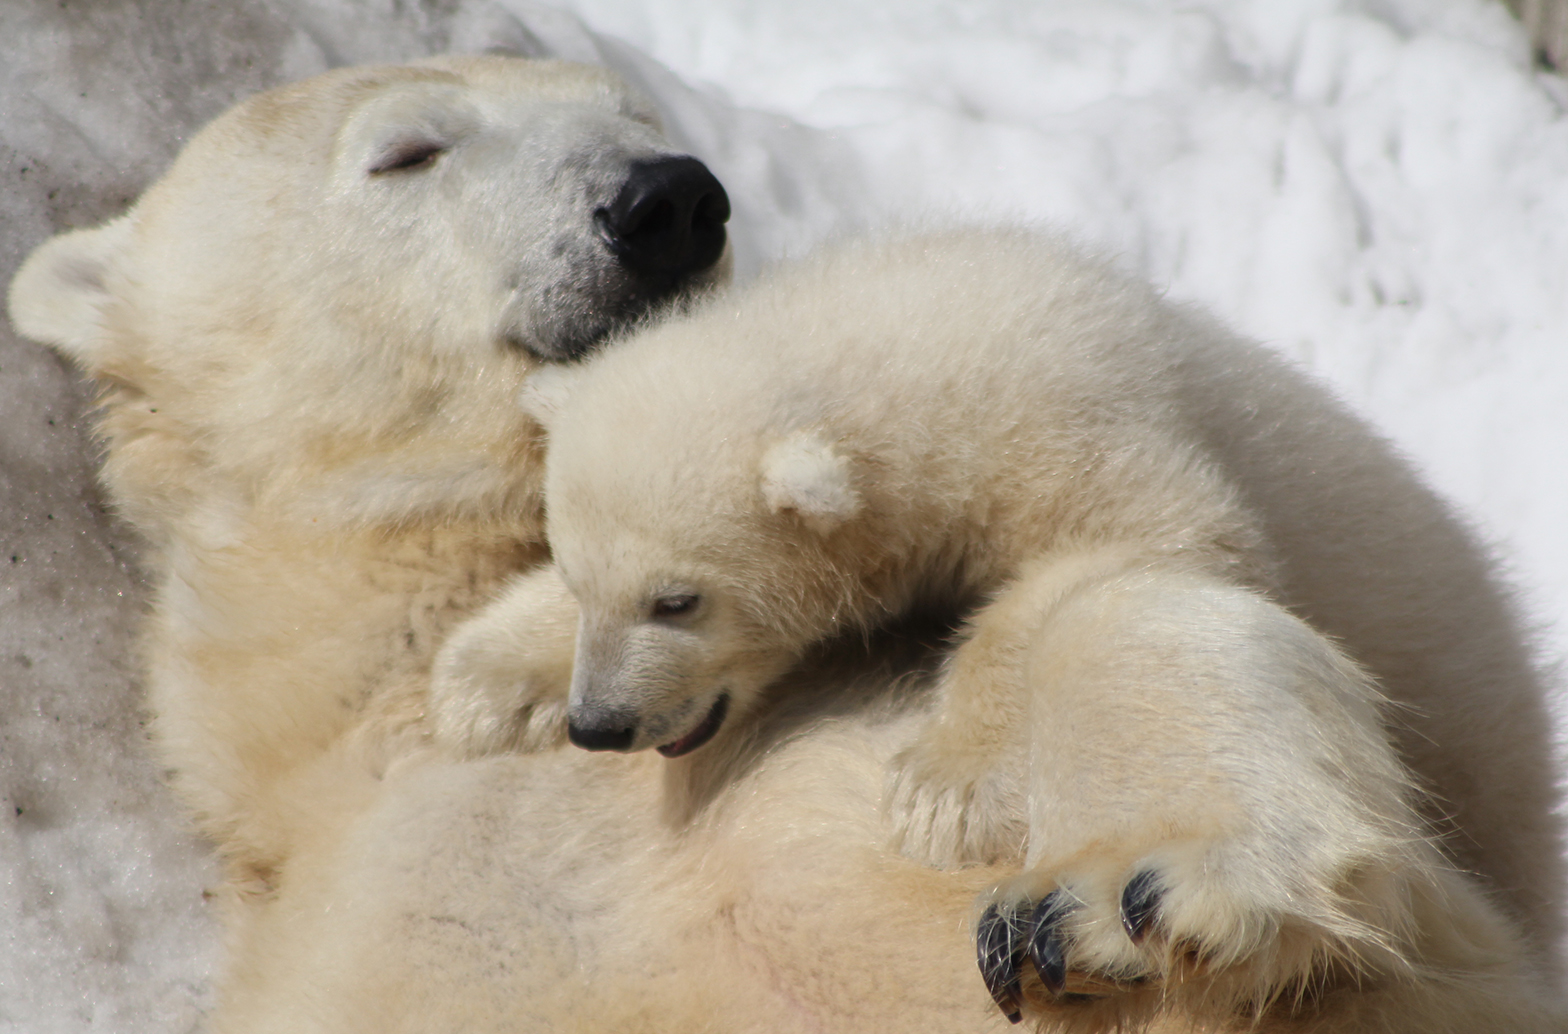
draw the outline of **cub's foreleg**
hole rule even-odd
[[[1015,1017],[1031,1002],[1117,1022],[1168,1010],[1217,1019],[1311,1004],[1341,987],[1398,986],[1420,1000],[1452,996],[1455,979],[1494,983],[1516,958],[1506,930],[1467,882],[1448,872],[1412,808],[1413,789],[1383,730],[1384,706],[1369,679],[1326,638],[1260,593],[1169,561],[1129,563],[1104,550],[1038,563],[978,615],[946,671],[931,724],[895,762],[888,801],[904,853],[940,866],[1015,858],[1020,870],[977,903],[980,967],[1000,1007]]]

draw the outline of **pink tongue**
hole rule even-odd
[[[703,726],[700,726],[684,737],[674,742],[657,747],[656,750],[662,755],[668,758],[674,758],[689,751],[694,741],[698,738],[698,734],[702,732],[706,724],[706,720]]]
[[[656,747],[657,752],[668,758],[675,758],[696,749],[702,745],[717,732],[727,714],[728,694],[721,694],[708,714],[700,724],[685,736],[671,743]]]

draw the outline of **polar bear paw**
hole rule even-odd
[[[894,832],[894,846],[905,856],[929,866],[947,868],[972,863],[992,863],[1021,854],[1028,830],[1022,821],[1021,790],[1025,783],[1018,773],[1008,771],[997,751],[927,733],[892,760],[886,796],[886,810]]]
[[[435,659],[432,671],[428,710],[432,737],[440,747],[459,757],[474,757],[508,751],[535,752],[565,743],[568,699],[575,646],[577,608],[552,566],[518,577],[498,599],[454,631]]]
[[[436,672],[431,691],[431,730],[434,741],[449,753],[465,759],[506,752],[532,753],[564,743],[567,725],[567,692],[522,672],[508,672],[496,678],[477,678],[471,669],[456,674]]]
[[[1338,887],[1275,884],[1270,902],[1260,873],[1237,873],[1221,860],[1215,868],[1146,858],[1112,876],[1087,870],[1051,880],[1036,872],[1025,872],[983,896],[976,931],[977,959],[985,984],[1001,1011],[1016,1023],[1028,1006],[1094,1008],[1097,1001],[1123,1019],[1184,999],[1186,1008],[1218,1017],[1259,1012],[1279,1000],[1303,998],[1367,972],[1399,972],[1404,965],[1399,947],[1407,923],[1408,885],[1385,870],[1381,879]]]

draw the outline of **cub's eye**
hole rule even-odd
[[[368,171],[372,176],[390,172],[415,169],[429,165],[441,154],[447,150],[447,146],[428,140],[409,140],[394,144],[386,150]]]
[[[700,602],[700,597],[695,594],[676,593],[658,597],[654,601],[651,609],[653,617],[671,617],[688,615],[696,610]]]

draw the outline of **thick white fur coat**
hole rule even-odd
[[[1015,922],[1016,956],[1030,937],[1050,959],[1035,964],[1049,1003],[1091,994],[1122,1022],[1148,1011],[1260,1015],[1352,985],[1386,980],[1442,1000],[1465,972],[1525,1002],[1496,1029],[1548,1023],[1529,1000],[1549,998],[1559,926],[1560,868],[1550,743],[1540,689],[1507,599],[1458,520],[1372,432],[1288,364],[1045,235],[957,231],[841,248],[628,341],[530,397],[551,438],[546,504],[557,569],[581,608],[575,643],[562,635],[552,671],[571,674],[569,687],[531,656],[506,666],[505,631],[539,627],[566,596],[547,573],[532,576],[452,641],[436,701],[471,718],[489,698],[488,744],[510,716],[517,741],[539,742],[564,708],[574,726],[611,719],[632,730],[624,746],[683,754],[721,722],[719,738],[748,736],[747,713],[779,697],[773,680],[825,643],[919,613],[962,616],[966,624],[936,681],[932,716],[891,763],[884,808],[902,854],[935,866],[1009,864],[1019,871],[982,896],[981,940]],[[1028,966],[1002,960],[991,976],[1004,1012],[1039,1001]]]
[[[879,627],[931,587],[900,583],[899,564],[993,573],[984,554],[929,558],[919,523],[862,538],[856,564],[824,547],[825,577],[803,586],[763,552],[746,577],[793,601],[756,616],[807,651],[755,692],[711,742],[683,757],[588,754],[560,743],[578,619],[544,546],[540,426],[516,402],[554,336],[594,311],[596,238],[587,214],[627,158],[665,153],[647,106],[602,71],[481,58],[335,73],[246,102],[193,140],[174,169],[121,220],[45,244],[12,284],[11,315],[21,331],[61,348],[103,386],[104,479],[120,511],[148,537],[157,592],[143,638],[150,708],[174,785],[224,859],[229,956],[212,1031],[948,1032],[1009,1029],[974,965],[974,903],[1034,901],[1060,885],[1081,888],[1065,998],[1023,970],[1018,1003],[1039,1029],[1496,1032],[1563,1029],[1548,1003],[1559,902],[1556,830],[1539,693],[1507,604],[1469,537],[1383,445],[1296,373],[1048,241],[981,234],[864,250],[807,266],[607,355],[667,353],[633,388],[678,409],[683,440],[703,441],[694,419],[736,420],[716,371],[728,325],[760,349],[748,376],[770,376],[812,355],[808,341],[855,340],[791,382],[858,408],[862,442],[915,458],[933,440],[955,472],[888,462],[884,482],[820,435],[754,454],[756,501],[798,523],[797,542],[839,533],[866,511],[966,512],[977,528],[1025,527],[1024,499],[982,500],[964,487],[980,472],[1034,471],[1074,444],[1006,436],[1037,416],[1017,392],[1060,384],[1078,431],[1123,441],[1062,495],[1086,550],[1006,568],[1031,586],[993,664],[1029,683],[988,748],[991,802],[899,796],[901,786],[950,787],[942,778],[898,781],[987,641],[980,623],[954,658],[927,626]],[[682,536],[725,515],[709,488],[729,456],[725,449],[683,470],[684,497],[647,496],[652,526]],[[1160,925],[1139,948],[1110,911],[1132,860],[1162,866]],[[1052,313],[1068,316],[1079,344],[1042,375],[1010,352]],[[1122,527],[1161,529],[1194,563],[1114,546]],[[378,174],[412,142],[442,156],[394,180]],[[823,643],[799,617],[823,600],[848,634]],[[940,597],[954,612],[995,588],[983,574]],[[1121,339],[1172,343],[1161,362],[1100,347]],[[884,560],[876,613],[860,612],[868,558]],[[878,355],[920,361],[899,372],[850,364]],[[565,424],[552,429],[562,471],[572,464]],[[1214,492],[1187,505],[1193,477]]]

